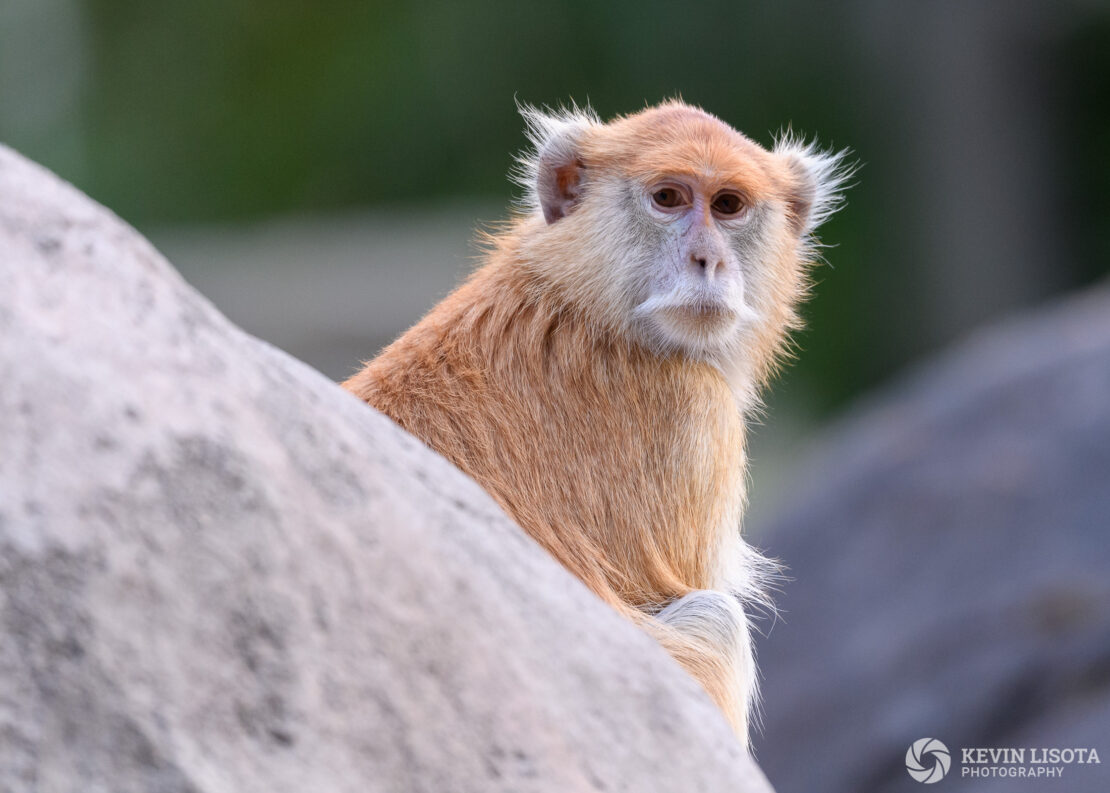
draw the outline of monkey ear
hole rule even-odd
[[[518,157],[515,175],[517,181],[526,191],[526,202],[533,211],[541,211],[548,224],[554,223],[571,212],[581,200],[585,167],[580,154],[581,137],[591,126],[600,124],[600,120],[589,107],[582,109],[573,106],[569,109],[545,112],[530,106],[518,104],[518,108],[527,125],[526,133],[533,147],[533,152]]]
[[[582,188],[582,172],[585,167],[577,153],[577,149],[564,140],[557,140],[539,153],[535,189],[540,207],[548,224],[552,224],[572,211],[580,200]]]
[[[816,142],[807,143],[786,130],[776,141],[774,152],[784,163],[788,172],[787,202],[792,228],[800,236],[809,236],[843,205],[847,183],[857,170],[857,166],[846,161],[851,152],[847,149],[835,152],[818,149]]]

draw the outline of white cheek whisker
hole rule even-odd
[[[670,308],[676,307],[679,303],[673,299],[672,295],[665,295],[653,294],[633,309],[633,315],[637,317],[647,317]]]
[[[748,303],[746,299],[741,301],[738,310],[738,314],[739,324],[743,326],[758,324],[763,319],[763,315],[756,309]]]

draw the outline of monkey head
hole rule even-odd
[[[846,175],[842,154],[826,153],[786,135],[769,151],[703,110],[674,101],[604,124],[589,110],[570,109],[550,113],[523,107],[534,152],[519,159],[518,181],[527,189],[521,259],[550,284],[566,292],[569,304],[589,313],[591,321],[630,336],[661,354],[679,353],[722,363],[754,353],[761,359],[752,375],[769,366],[796,320],[795,308],[807,290],[807,270],[815,255],[814,229],[838,207]]]

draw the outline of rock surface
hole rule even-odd
[[[267,791],[769,791],[707,698],[652,641],[607,609],[504,517],[485,494],[453,467],[311,369],[234,328],[184,283],[151,246],[108,212],[12,151],[0,148],[0,791],[59,791]]]
[[[1041,313],[984,333],[866,405],[836,431],[797,480],[792,509],[762,528],[772,553],[787,562],[792,578],[780,600],[786,615],[760,647],[767,719],[756,756],[779,791],[872,792],[919,789],[905,771],[905,752],[916,738],[937,737],[956,755],[961,747],[1097,747],[1102,765],[1068,766],[1057,780],[964,779],[957,764],[937,788],[948,791],[1059,790],[1080,793],[1110,790],[1110,449],[1110,286],[1104,285]]]

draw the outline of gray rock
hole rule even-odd
[[[111,214],[10,150],[0,149],[0,791],[267,791],[769,791],[710,702],[655,643],[605,607],[507,519],[472,481],[386,420],[301,363],[237,330],[183,282],[151,246]]]
[[[916,790],[904,767],[905,751],[916,738],[937,737],[956,753],[963,747],[1097,747],[1102,765],[1068,767],[1058,780],[966,779],[957,765],[940,786],[947,791],[1032,790],[1104,791],[1110,788],[1110,537],[1110,288],[1106,284],[1055,307],[981,334],[862,407],[839,427],[798,479],[791,509],[763,528],[772,553],[787,562],[792,578],[780,600],[786,614],[759,647],[765,682],[766,729],[757,750],[761,765],[779,790],[835,792]]]

